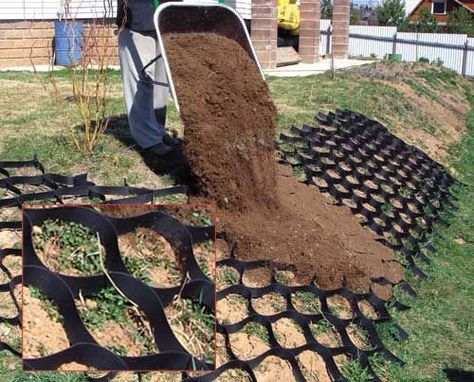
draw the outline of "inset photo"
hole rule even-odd
[[[212,205],[190,204],[177,205],[121,204],[96,205],[34,205],[23,209],[23,334],[22,349],[24,370],[93,371],[146,371],[167,370],[194,371],[215,369],[215,209]]]

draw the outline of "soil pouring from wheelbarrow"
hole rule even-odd
[[[192,33],[213,33],[228,38],[237,42],[248,52],[250,56],[257,66],[264,79],[264,75],[254,49],[244,21],[240,15],[231,7],[221,4],[188,4],[169,2],[160,5],[155,12],[154,19],[161,55],[158,59],[163,59],[171,93],[178,112],[180,112],[179,104],[168,59],[164,42],[166,36],[171,34]]]

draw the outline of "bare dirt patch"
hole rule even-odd
[[[248,334],[244,332],[236,332],[238,333],[231,334],[230,337],[231,346],[234,353],[239,359],[244,360],[249,360],[254,358],[260,355],[270,349],[268,343],[261,337],[256,334]],[[266,333],[266,329],[262,326],[258,324],[252,325],[256,327],[261,327],[261,330]],[[247,328],[250,324],[246,325]]]
[[[326,366],[324,360],[320,356],[315,353],[311,351],[305,351],[296,356],[303,373],[308,381],[315,382],[331,382],[331,379],[328,374],[326,370]]]
[[[403,93],[408,101],[413,105],[415,110],[419,110],[419,118],[424,119],[427,129],[420,128],[416,129],[410,128],[409,123],[405,126],[401,126],[397,131],[397,136],[409,143],[418,145],[422,144],[423,150],[433,159],[446,164],[449,147],[452,143],[460,141],[466,130],[466,115],[468,111],[466,100],[459,100],[457,104],[453,104],[453,101],[444,99],[447,105],[443,105],[436,101],[421,97],[407,84],[403,83],[391,83],[387,85],[395,88]],[[430,131],[429,126],[436,126],[436,130]],[[430,114],[423,115],[425,110],[430,110]]]
[[[217,304],[216,317],[218,321],[222,324],[233,324],[241,321],[248,316],[248,305],[247,300],[239,295],[227,295],[226,298],[219,300]]]
[[[281,381],[296,382],[290,363],[287,361],[275,356],[268,356],[255,370],[255,374],[258,381],[269,382],[275,381],[275,377],[277,376]],[[275,373],[275,370],[278,370],[278,374]]]
[[[35,358],[53,354],[69,347],[69,341],[60,321],[60,316],[58,312],[55,320],[51,319],[51,314],[54,314],[55,306],[51,304],[49,313],[45,308],[43,301],[32,295],[30,288],[25,287],[23,290],[24,303],[23,316],[23,358]],[[45,329],[47,323],[48,330]]]

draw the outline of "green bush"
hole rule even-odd
[[[436,18],[433,14],[431,14],[430,10],[426,8],[425,8],[420,11],[418,19],[417,28],[417,32],[424,33],[435,33],[439,32],[439,27],[438,22]]]
[[[473,37],[474,35],[474,17],[472,13],[463,7],[459,7],[450,12],[449,14],[446,28],[449,33],[467,34],[468,36]]]
[[[377,18],[380,25],[387,26],[399,26],[406,22],[405,0],[384,0],[381,5],[377,6]]]

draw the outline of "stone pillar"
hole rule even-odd
[[[332,53],[335,58],[347,58],[349,49],[349,34],[350,12],[350,0],[334,0],[332,23]]]
[[[252,0],[251,38],[259,60],[263,69],[268,69],[276,68],[277,56],[277,5],[276,0]]]
[[[320,0],[301,0],[300,10],[301,8],[301,19],[299,39],[299,52],[303,63],[314,63],[319,61],[320,45],[320,28],[321,6]]]

